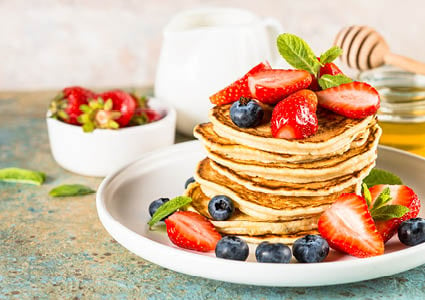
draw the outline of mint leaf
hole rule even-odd
[[[0,181],[8,182],[21,183],[25,183],[29,184],[40,185],[45,181],[46,177],[44,173],[36,171],[26,169],[16,168],[3,168],[5,169],[0,169]]]
[[[190,197],[182,196],[178,196],[165,203],[159,207],[152,217],[148,224],[151,227],[165,217],[169,216],[171,214],[180,208],[192,202],[192,200]]]
[[[406,206],[400,205],[385,205],[387,206],[380,207],[380,208],[373,211],[372,216],[375,221],[384,221],[396,218],[400,218],[410,211],[409,210]]]
[[[379,195],[376,199],[373,206],[371,210],[371,212],[378,209],[382,207],[392,199],[390,194],[390,190],[389,187],[386,187]]]
[[[50,189],[49,195],[53,197],[63,197],[80,196],[95,193],[95,191],[91,189],[91,188],[84,185],[78,184],[64,184],[66,185],[61,185],[56,187],[51,190]]]
[[[327,63],[329,63],[333,61],[339,56],[343,53],[343,51],[340,47],[336,46],[334,46],[332,47],[320,55],[320,61],[323,65]]]
[[[372,198],[369,190],[366,184],[364,183],[362,184],[363,194],[365,199],[368,207],[370,207],[372,200]]]
[[[400,178],[397,176],[387,171],[379,169],[374,168],[369,174],[363,181],[369,188],[375,185],[382,184],[396,185],[400,185],[403,184]]]
[[[338,86],[342,84],[348,83],[352,82],[352,79],[342,74],[332,75],[326,74],[321,76],[318,80],[318,82],[320,86],[323,90],[326,89]]]
[[[314,75],[318,73],[321,63],[317,60],[316,56],[312,50],[306,42],[302,39],[292,34],[285,33],[278,36],[277,41],[277,45],[279,52],[284,59],[293,67],[297,69],[305,70],[309,72]]]

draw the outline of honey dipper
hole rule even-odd
[[[420,62],[413,59],[392,53],[391,52],[388,45],[383,37],[376,31],[372,28],[367,26],[350,26],[342,29],[336,37],[334,44],[342,48],[343,52],[340,59],[350,67],[361,70],[365,70],[375,68],[385,64],[393,65],[410,72],[417,73],[425,75],[425,63]]]

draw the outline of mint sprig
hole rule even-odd
[[[397,185],[401,185],[403,184],[400,178],[394,174],[390,172],[381,169],[377,169],[375,167],[363,181],[369,188],[375,185],[382,184]]]
[[[316,56],[308,44],[304,40],[299,37],[289,33],[285,33],[278,36],[277,40],[277,44],[279,52],[284,59],[293,67],[297,69],[301,69],[307,71],[312,74],[317,74],[321,66],[321,64],[318,60]]]
[[[185,196],[178,196],[165,203],[158,208],[152,217],[148,224],[151,227],[161,220],[162,219],[168,216],[180,208],[181,208],[192,202],[192,198]]]
[[[327,62],[328,63],[332,62],[343,53],[343,51],[340,47],[336,46],[334,46],[332,47],[320,55],[320,61],[324,66]]]
[[[401,205],[394,205],[388,204],[392,199],[391,194],[390,196],[391,191],[389,187],[386,187],[379,195],[374,202],[372,208],[371,206],[372,198],[369,190],[366,184],[363,182],[363,195],[369,208],[369,210],[374,221],[384,221],[396,218],[402,218],[405,214],[409,212],[409,208],[405,206]]]
[[[353,80],[345,75],[341,74],[333,75],[326,74],[321,76],[318,80],[318,82],[320,86],[323,90],[326,89],[338,86],[342,84],[349,83],[353,81]]]

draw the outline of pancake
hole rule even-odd
[[[268,117],[265,117],[264,122],[255,128],[240,128],[233,123],[230,118],[230,105],[224,105],[222,106],[216,106],[210,110],[209,117],[216,133],[221,136],[231,140],[238,144],[270,152],[288,154],[315,155],[325,155],[337,152],[341,149],[348,149],[350,144],[356,139],[357,135],[365,130],[375,117],[371,116],[361,119],[351,119],[333,113],[327,109],[318,108],[317,113],[319,127],[317,133],[307,138],[300,140],[277,139],[272,137],[271,128]],[[264,107],[266,116],[269,116],[272,109],[271,107]]]
[[[212,123],[204,123],[197,125],[194,129],[194,136],[204,144],[209,149],[213,152],[218,153],[229,159],[238,159],[248,161],[256,161],[260,157],[262,162],[268,163],[291,162],[295,162],[300,163],[305,162],[309,162],[326,159],[330,156],[335,156],[343,153],[350,149],[362,146],[366,141],[369,135],[369,128],[358,134],[352,143],[334,153],[329,153],[325,155],[299,155],[283,153],[276,153],[262,150],[238,144],[229,139],[217,135],[213,128]],[[373,122],[369,125],[372,126],[377,122]]]
[[[281,181],[298,183],[309,182],[314,178],[314,181],[324,181],[357,172],[365,168],[376,160],[376,150],[381,132],[380,126],[376,125],[372,129],[367,142],[361,147],[351,149],[343,154],[324,159],[311,162],[299,163],[288,163],[284,162],[272,163],[268,163],[262,162],[260,157],[255,161],[246,161],[239,159],[231,159],[212,151],[206,147],[208,157],[212,160],[219,164],[237,172],[253,176],[257,176],[269,179]]]
[[[210,161],[211,167],[220,174],[225,176],[231,180],[253,191],[286,196],[310,196],[314,195],[321,196],[325,196],[336,192],[340,192],[347,188],[360,182],[368,175],[375,164],[373,163],[358,171],[326,181],[317,181],[305,183],[294,183],[262,178],[257,176],[252,176],[236,172],[211,160]]]
[[[298,239],[310,234],[319,234],[319,232],[315,230],[310,231],[300,232],[296,234],[292,234],[270,235],[257,236],[241,235],[237,235],[248,243],[257,244],[259,244],[266,241],[272,243],[282,243],[287,245],[291,245]]]
[[[202,191],[210,198],[216,195],[227,195],[233,200],[236,207],[245,214],[261,219],[268,220],[287,220],[305,218],[322,213],[328,207],[336,200],[340,193],[332,193],[327,196],[293,197],[284,196],[252,191],[220,174],[211,167],[208,159],[204,159],[199,163],[194,176],[196,181],[201,184]],[[341,192],[354,192],[358,188],[356,184],[345,189]]]
[[[317,226],[319,215],[310,218],[294,220],[282,222],[273,222],[261,220],[244,214],[237,209],[229,219],[225,221],[216,221],[212,219],[208,211],[208,204],[210,200],[202,191],[199,184],[197,182],[190,184],[186,190],[185,195],[191,197],[193,201],[191,203],[186,209],[197,212],[206,217],[209,218],[218,231],[225,234],[261,235],[274,234],[295,234],[301,231],[307,231],[317,229]]]

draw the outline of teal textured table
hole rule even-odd
[[[102,227],[97,216],[94,195],[59,199],[48,197],[48,191],[54,186],[66,183],[83,183],[96,189],[102,179],[84,177],[65,171],[55,163],[50,153],[44,117],[47,104],[55,92],[8,93],[2,92],[0,96],[0,168],[14,166],[44,171],[48,175],[47,182],[41,187],[21,184],[0,183],[0,299],[64,299],[197,299],[425,299],[425,265],[409,271],[389,277],[357,283],[335,286],[307,288],[274,288],[238,285],[182,275],[150,263],[132,254],[113,240]]]

